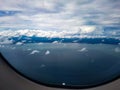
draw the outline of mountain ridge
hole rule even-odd
[[[20,37],[12,37],[8,39],[11,40],[12,40],[14,44],[18,42],[27,43],[40,43],[38,42],[47,43],[81,43],[96,44],[102,43],[105,44],[120,44],[120,40],[119,39],[111,38],[60,38],[56,37],[56,38],[42,37],[38,37],[34,36],[30,37],[26,36],[22,36]]]

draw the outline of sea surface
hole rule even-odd
[[[104,44],[90,44],[70,43],[28,43],[30,44],[14,45],[15,44],[9,45],[0,45],[0,51],[6,60],[17,70],[22,74],[27,77],[35,81],[40,83],[53,85],[80,86],[89,86],[101,84],[109,81],[119,76],[120,74],[120,45]]]

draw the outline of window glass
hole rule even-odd
[[[26,77],[38,83],[55,86],[68,87],[86,87],[98,85],[108,82],[114,79],[120,75],[120,4],[120,0],[6,0],[0,0],[0,52],[8,63],[16,70],[21,74]]]

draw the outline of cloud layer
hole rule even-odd
[[[0,7],[1,5],[0,12],[0,32],[8,30],[23,30],[23,31],[27,29],[32,30],[41,30],[49,33],[50,31],[57,32],[56,34],[60,32],[66,32],[70,33],[73,32],[77,32],[82,34],[86,34],[93,33],[95,35],[104,35],[108,36],[108,35],[112,37],[113,36],[119,37],[120,35],[120,1],[118,0],[33,0],[35,1],[31,0],[0,0]]]

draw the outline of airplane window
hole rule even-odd
[[[120,76],[120,0],[7,0],[9,1],[4,0],[0,0],[0,52],[8,63],[17,71],[22,75],[31,80],[38,83],[47,85],[63,87],[89,87],[103,84],[115,79]]]

